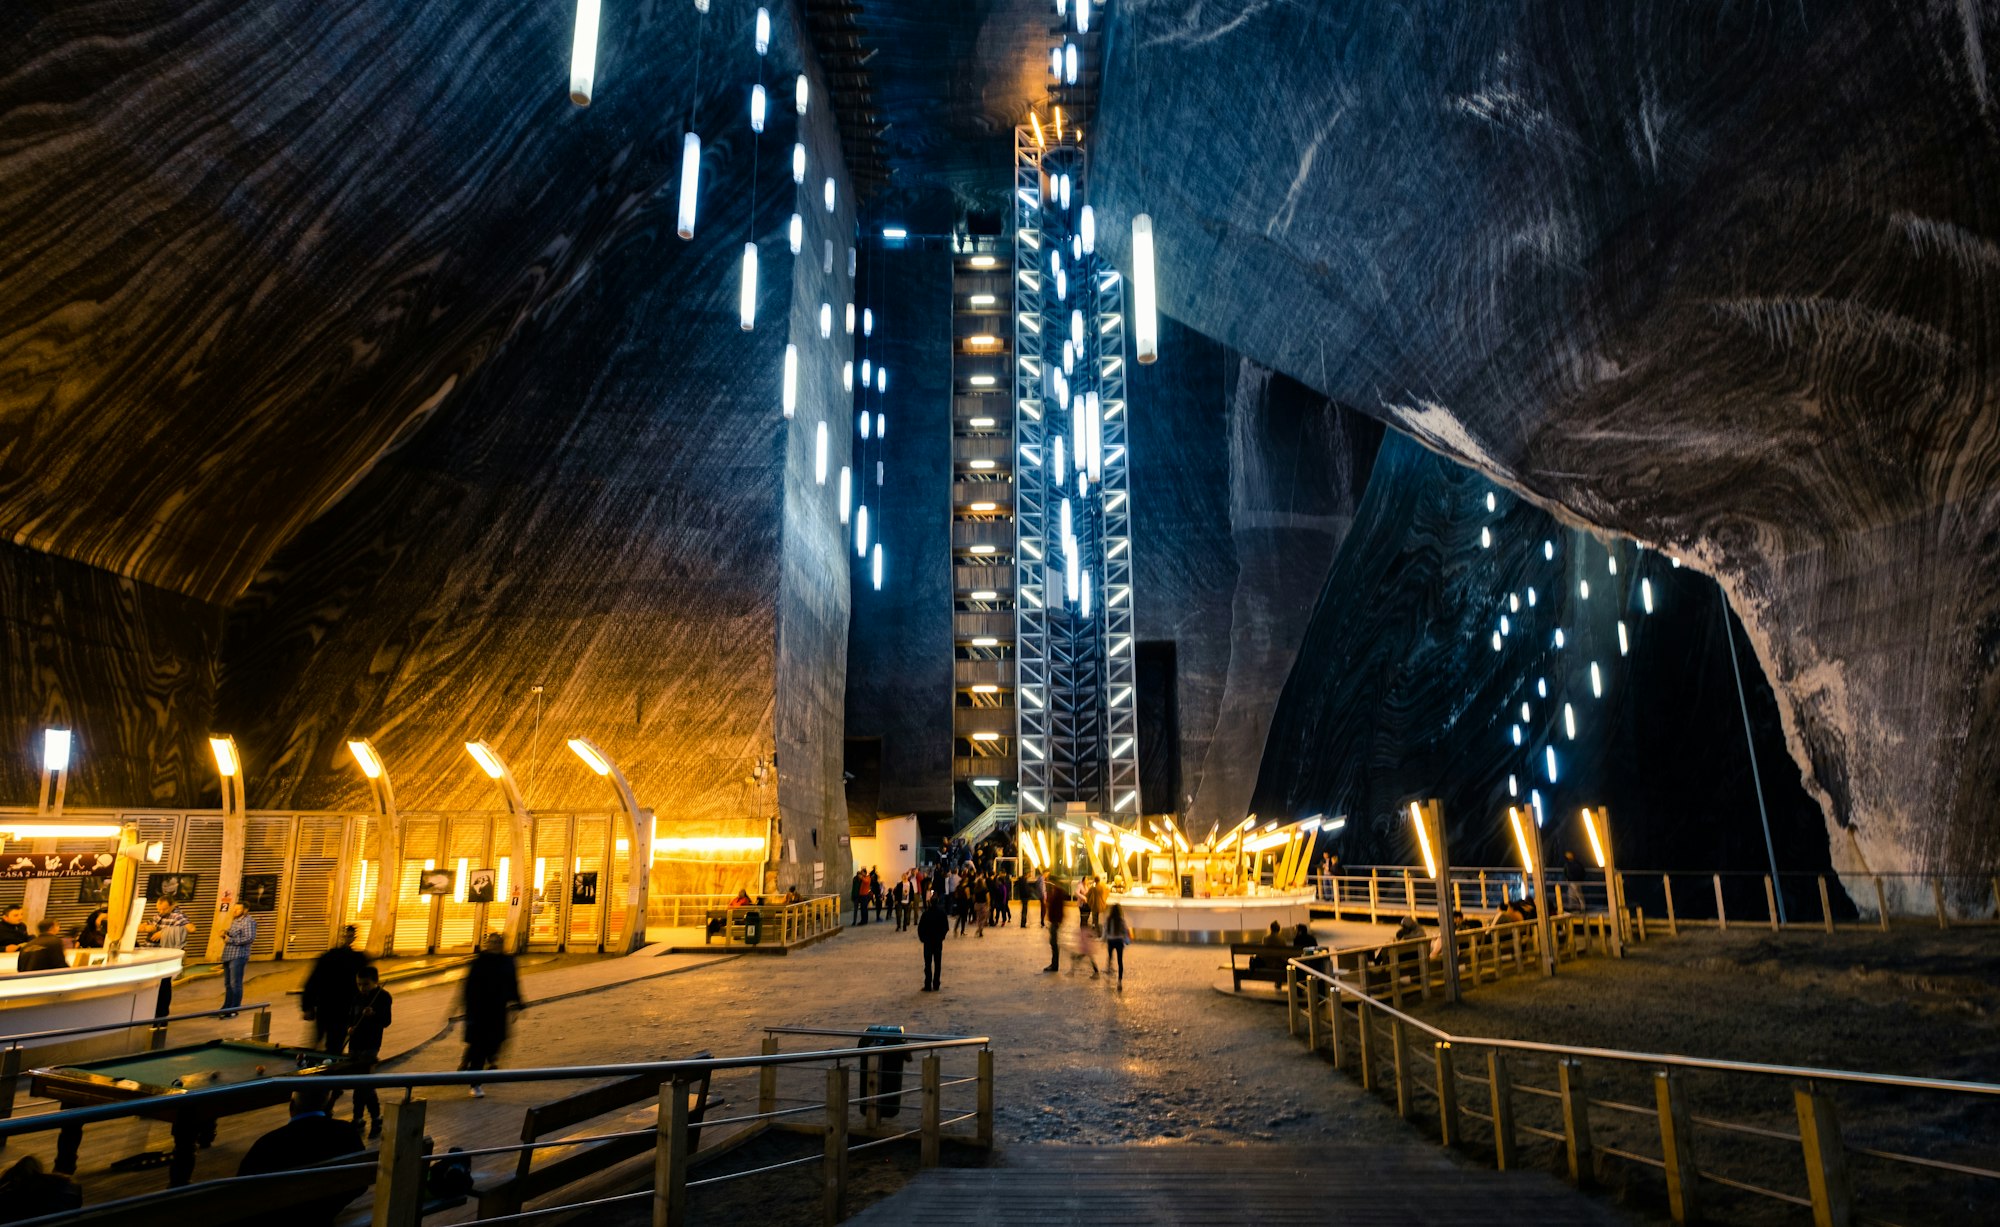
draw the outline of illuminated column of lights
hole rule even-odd
[[[1015,561],[1016,738],[1019,812],[1025,829],[1045,828],[1054,809],[1049,605],[1060,593],[1051,593],[1049,533],[1050,480],[1043,465],[1050,429],[1047,419],[1054,402],[1044,355],[1044,300],[1053,296],[1046,291],[1042,214],[1043,164],[1047,144],[1038,125],[1016,128],[1014,201],[1015,243],[1012,291],[1014,309],[1013,402],[1016,542]]]
[[[1129,405],[1126,395],[1125,326],[1121,277],[1115,269],[1087,254],[1094,282],[1095,312],[1092,326],[1088,326],[1096,384],[1086,400],[1094,409],[1087,424],[1092,464],[1102,475],[1091,496],[1098,510],[1101,551],[1098,563],[1101,637],[1105,646],[1103,687],[1109,776],[1107,797],[1113,815],[1135,819],[1140,814],[1134,612],[1130,531],[1130,498],[1127,460]]]

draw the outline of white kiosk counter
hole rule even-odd
[[[1262,940],[1274,920],[1288,935],[1296,925],[1309,922],[1314,891],[1306,889],[1293,891],[1261,890],[1255,894],[1202,897],[1182,897],[1158,893],[1126,893],[1111,895],[1111,901],[1121,904],[1126,921],[1137,940],[1221,944]]]
[[[176,949],[145,949],[123,952],[106,959],[103,950],[71,950],[71,960],[91,959],[87,966],[23,973],[16,971],[17,955],[0,953],[0,1037],[130,1022],[153,1018],[160,983],[181,971],[184,951]]]

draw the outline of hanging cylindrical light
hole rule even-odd
[[[1093,0],[1077,0],[1076,9],[1076,29],[1079,34],[1087,33],[1089,29],[1089,18]]]
[[[575,105],[586,106],[590,104],[593,92],[600,9],[600,0],[578,0],[575,19],[571,68],[570,97]]]
[[[839,504],[838,515],[840,524],[847,525],[851,518],[852,484],[850,466],[842,466],[839,473]]]
[[[697,133],[690,131],[684,137],[679,198],[677,233],[684,240],[692,239],[694,232],[699,182],[701,140]]]
[[[823,339],[831,339],[833,324],[833,316],[830,304],[823,302],[819,310],[819,330]]]
[[[836,204],[836,189],[835,180],[830,176],[824,179],[823,193],[824,207],[826,212],[830,213],[834,212]]]
[[[886,414],[882,412],[877,412],[875,416],[875,430],[878,441],[886,437]]]
[[[859,412],[858,419],[858,429],[861,439],[866,441],[871,437],[872,423],[872,416],[868,410],[864,409]]]
[[[1072,373],[1074,368],[1075,348],[1071,341],[1064,339],[1062,353],[1062,369],[1065,375]]]
[[[1080,238],[1082,251],[1087,254],[1094,253],[1095,243],[1095,221],[1093,207],[1087,204],[1080,210]]]
[[[1078,396],[1072,403],[1070,415],[1071,452],[1074,468],[1080,472],[1086,471],[1088,463],[1086,433],[1089,392]]]
[[[764,131],[767,107],[767,93],[764,86],[760,83],[753,85],[750,103],[750,121],[753,132],[760,133]]]
[[[803,184],[806,170],[806,151],[803,143],[795,143],[792,158],[792,173],[795,184]]]
[[[1065,470],[1065,451],[1063,438],[1059,435],[1053,439],[1052,458],[1052,472],[1055,483],[1059,486],[1063,483]]]
[[[871,568],[872,572],[872,583],[874,590],[881,591],[883,576],[883,559],[881,546],[879,542],[873,547]]]
[[[1069,43],[1064,50],[1064,70],[1063,75],[1065,83],[1075,85],[1078,79],[1078,57],[1077,46],[1073,43]]]
[[[1087,470],[1090,480],[1102,482],[1102,429],[1101,408],[1098,393],[1094,390],[1087,393],[1085,398],[1086,414],[1085,438],[1087,446]]]
[[[1082,617],[1090,618],[1092,610],[1092,601],[1090,571],[1085,569],[1080,572],[1079,611]]]
[[[876,389],[878,394],[886,394],[887,372],[885,367],[878,367],[876,371]]]
[[[858,507],[855,519],[855,528],[857,555],[865,557],[867,552],[868,524],[868,508],[864,501]]]
[[[852,302],[848,302],[845,307],[844,318],[845,334],[852,336],[855,330],[856,316],[856,308]]]
[[[1059,199],[1060,207],[1065,210],[1070,207],[1072,191],[1072,183],[1071,176],[1066,172],[1059,177]]]
[[[771,23],[768,9],[759,6],[755,15],[755,51],[760,57],[768,52],[771,30]]]
[[[1153,223],[1149,215],[1141,213],[1135,216],[1132,223],[1132,249],[1134,294],[1133,313],[1133,327],[1137,360],[1141,364],[1154,363],[1158,356],[1158,330]]]
[[[1052,47],[1051,52],[1051,63],[1050,76],[1061,79],[1063,68],[1063,56],[1061,47]]]
[[[798,115],[805,115],[808,109],[809,89],[808,77],[802,73],[797,76],[795,84],[795,107]]]
[[[873,320],[872,309],[864,309],[863,314],[863,336],[872,336],[873,326]]]
[[[873,377],[872,360],[864,356],[861,366],[861,385],[864,391],[872,383]]]
[[[782,388],[782,402],[783,416],[789,419],[794,416],[797,397],[798,356],[796,344],[787,344],[784,360]]]
[[[854,384],[854,370],[852,360],[847,360],[843,365],[842,377],[844,391],[852,393]]]
[[[759,252],[755,242],[746,242],[743,249],[739,305],[740,327],[747,331],[755,328]]]
[[[788,227],[788,245],[792,254],[797,255],[802,250],[803,232],[802,217],[795,212],[791,215]]]

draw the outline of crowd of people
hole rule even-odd
[[[1114,981],[1122,990],[1126,948],[1133,939],[1121,905],[1110,901],[1110,886],[1100,877],[1066,881],[1042,873],[1008,872],[993,855],[976,855],[961,845],[948,842],[941,856],[926,867],[910,868],[885,885],[876,867],[858,869],[850,883],[853,925],[893,920],[899,932],[914,928],[923,952],[923,992],[941,989],[943,944],[950,935],[984,937],[988,928],[1028,928],[1032,914],[1049,937],[1050,959],[1043,972],[1059,972],[1064,954],[1069,954],[1072,973],[1088,965],[1092,979],[1116,973]]]

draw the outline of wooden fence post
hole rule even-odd
[[[1431,1000],[1431,987],[1432,967],[1427,944],[1420,944],[1416,952],[1416,959],[1418,966],[1419,990],[1420,1000],[1427,1002]],[[1401,982],[1401,965],[1409,952],[1399,949],[1395,962],[1397,969],[1397,983]]]
[[[1780,924],[1775,897],[1775,885],[1771,875],[1765,875],[1764,880],[1765,891],[1767,900],[1767,914],[1771,931],[1779,930]]]
[[[993,1054],[991,1049],[983,1048],[978,1051],[977,1062],[976,1143],[989,1151],[993,1147],[994,1125],[994,1077]]]
[[[834,1227],[844,1219],[844,1208],[848,1171],[848,1070],[838,1065],[827,1071],[826,1114],[823,1158],[823,1219],[828,1227]]]
[[[1670,875],[1662,874],[1662,881],[1665,898],[1670,936],[1678,937],[1679,933],[1673,898],[1671,879]]]
[[[1932,878],[1932,887],[1939,929],[1948,929],[1950,925],[1941,879]]]
[[[269,1006],[259,1007],[253,1017],[252,1030],[252,1039],[259,1042],[269,1042],[271,1020]]]
[[[1558,1060],[1559,1088],[1568,1171],[1571,1182],[1580,1185],[1589,1183],[1593,1175],[1593,1162],[1587,1100],[1584,1088],[1581,1062],[1571,1057]]]
[[[658,1139],[656,1143],[653,1209],[653,1227],[682,1227],[687,1221],[687,1177],[689,1152],[689,1111],[688,1100],[691,1081],[677,1075],[660,1089],[658,1109]]]
[[[1357,1003],[1360,1080],[1364,1090],[1373,1090],[1375,1086],[1375,1076],[1373,1055],[1374,1043],[1372,1017],[1372,1008],[1366,999],[1361,999]]]
[[[1343,1012],[1341,1004],[1341,995],[1337,989],[1329,989],[1325,994],[1328,1010],[1327,1018],[1330,1037],[1333,1063],[1337,1069],[1345,1066],[1345,1048],[1343,1032]]]
[[[924,1056],[921,1065],[922,1093],[921,1118],[921,1146],[920,1165],[927,1168],[939,1166],[941,1142],[940,1131],[941,1109],[941,1062],[935,1051]]]
[[[1297,968],[1288,960],[1286,967],[1285,993],[1287,1009],[1288,1035],[1294,1037],[1298,1035],[1297,1020],[1297,999],[1298,979]]]
[[[1818,887],[1822,913],[1822,925],[1824,932],[1831,934],[1833,930],[1833,921],[1830,908],[1830,898],[1826,876],[1822,873],[1818,878]]]
[[[760,1066],[758,1078],[758,1112],[763,1115],[775,1111],[777,1066],[772,1064]],[[779,1040],[777,1036],[768,1034],[762,1040],[762,1055],[775,1056],[779,1051]]]
[[[1392,1067],[1397,1110],[1400,1117],[1406,1120],[1410,1118],[1412,1105],[1409,1089],[1408,1048],[1405,1025],[1401,1019],[1392,1017],[1390,1023]]]
[[[1379,879],[1375,868],[1371,867],[1370,871],[1368,896],[1369,916],[1371,923],[1379,923]]]
[[[384,1105],[385,1128],[378,1156],[378,1170],[374,1187],[372,1227],[416,1227],[420,1220],[424,1172],[422,1147],[426,1100],[406,1099]]]
[[[1512,1095],[1511,1076],[1506,1056],[1498,1050],[1489,1050],[1487,1060],[1490,1103],[1494,1136],[1496,1166],[1502,1171],[1511,1170],[1516,1166],[1515,1132]]]
[[[1886,894],[1880,877],[1876,876],[1873,880],[1874,889],[1878,903],[1878,925],[1880,930],[1886,932],[1889,927],[1889,910],[1886,903]]]
[[[1319,982],[1317,976],[1306,976],[1305,983],[1307,1037],[1310,1050],[1316,1053],[1320,1050],[1318,1007],[1318,988]]]
[[[1434,1044],[1435,1070],[1442,1146],[1451,1147],[1459,1142],[1460,1129],[1459,1114],[1452,1049],[1450,1043],[1441,1041]]]
[[[1727,928],[1726,908],[1720,874],[1712,875],[1714,895],[1718,913],[1718,922],[1720,930],[1726,932]]]
[[[1852,1201],[1845,1164],[1844,1149],[1831,1090],[1810,1083],[1795,1086],[1794,1096],[1815,1227],[1847,1227],[1852,1218]]]
[[[1697,1167],[1692,1148],[1692,1124],[1678,1071],[1663,1069],[1655,1073],[1656,1108],[1671,1217],[1675,1223],[1688,1223],[1697,1217],[1698,1181]]]

